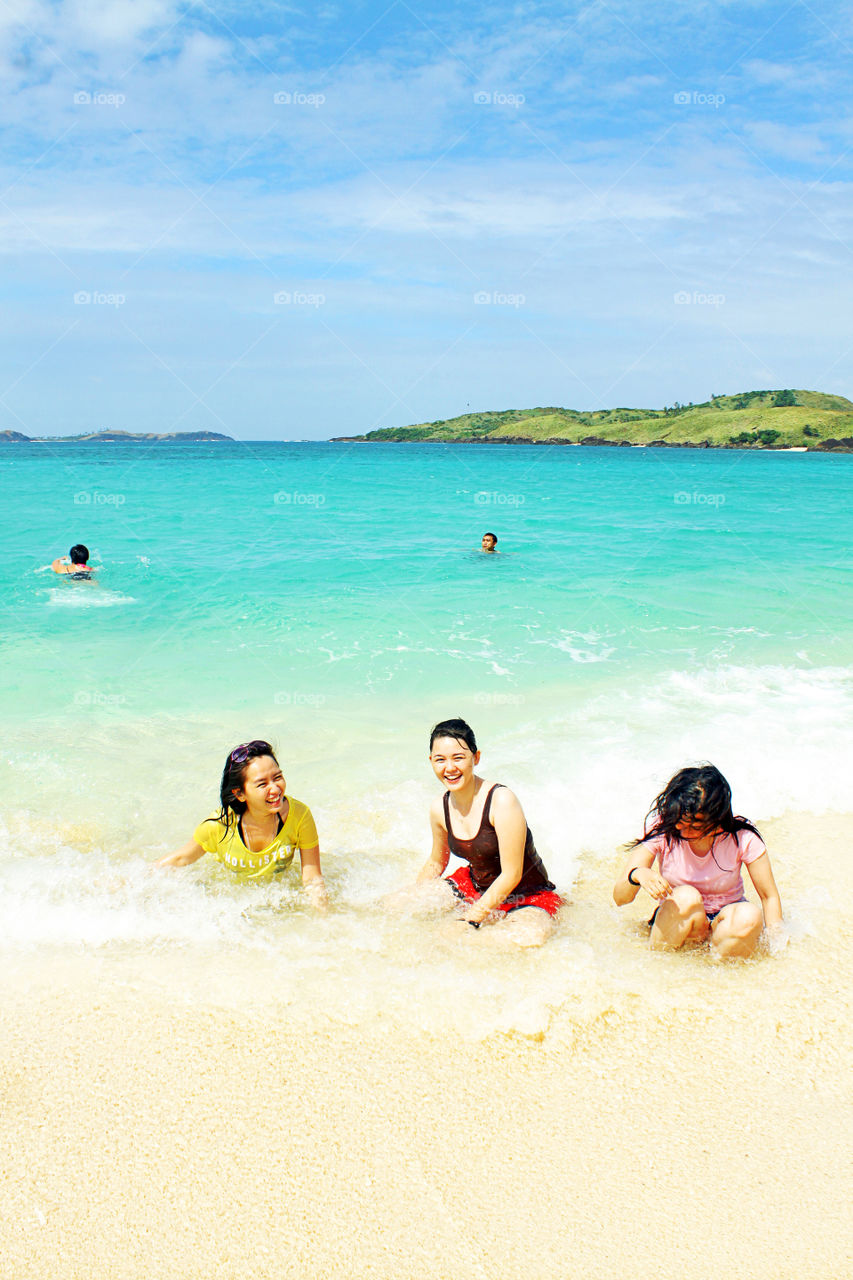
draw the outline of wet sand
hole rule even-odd
[[[817,901],[784,954],[748,964],[715,964],[702,955],[650,955],[640,925],[642,902],[619,916],[605,904],[615,862],[589,860],[563,925],[583,935],[601,962],[596,988],[556,1008],[545,1033],[496,1035],[473,1043],[372,1020],[362,1026],[295,1027],[280,1008],[268,1014],[204,1006],[182,994],[179,967],[171,990],[138,987],[101,955],[51,971],[50,960],[5,992],[0,1068],[3,1097],[2,1274],[6,1280],[114,1280],[275,1277],[442,1278],[633,1277],[837,1280],[850,1275],[850,931],[846,909],[852,877],[845,818],[796,816],[764,825],[784,899]]]

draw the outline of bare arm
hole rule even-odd
[[[645,844],[641,844],[632,849],[613,890],[613,898],[617,906],[626,905],[634,900],[641,887],[654,899],[660,901],[670,895],[671,887],[662,875],[653,868],[656,853]],[[633,871],[633,882],[627,878]]]
[[[445,872],[450,856],[447,840],[447,832],[444,825],[441,801],[434,801],[430,809],[430,822],[432,838],[432,849],[428,859],[418,875],[416,883],[424,883],[438,878]]]
[[[782,923],[782,912],[780,896],[771,867],[769,856],[766,852],[746,866],[753,884],[758,893],[761,900],[765,924],[768,930]]]
[[[155,861],[151,866],[158,867],[181,867],[189,865],[197,861],[205,854],[206,850],[191,838],[186,844],[174,852]]]
[[[300,848],[303,887],[311,904],[321,910],[325,910],[328,905],[328,898],[320,862],[320,849],[318,844],[308,848]]]
[[[480,923],[512,893],[522,878],[527,825],[521,805],[513,793],[504,786],[493,793],[491,815],[493,825],[497,834],[501,869],[500,873],[484,893],[465,913],[464,919],[473,923]]]

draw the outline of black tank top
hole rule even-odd
[[[472,881],[479,892],[484,892],[498,876],[501,870],[497,832],[489,820],[492,796],[495,789],[504,784],[494,784],[487,794],[478,831],[472,839],[464,840],[454,835],[451,825],[449,805],[450,791],[445,792],[443,800],[449,851],[470,864]],[[535,848],[531,830],[527,827],[522,877],[512,894],[528,894],[543,890],[553,891],[555,887],[548,878],[546,870]]]

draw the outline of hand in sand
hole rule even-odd
[[[766,940],[768,950],[771,956],[777,956],[781,954],[787,946],[790,940],[790,936],[783,922],[779,922],[766,927]]]
[[[328,895],[323,878],[320,876],[309,879],[303,883],[303,894],[313,909],[321,914],[326,914],[329,906]]]

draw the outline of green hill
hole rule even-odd
[[[853,403],[844,397],[811,391],[786,389],[713,396],[708,402],[655,409],[622,408],[585,412],[556,407],[469,413],[451,419],[372,431],[362,436],[338,438],[366,442],[407,441],[584,444],[743,448],[853,449]]]

